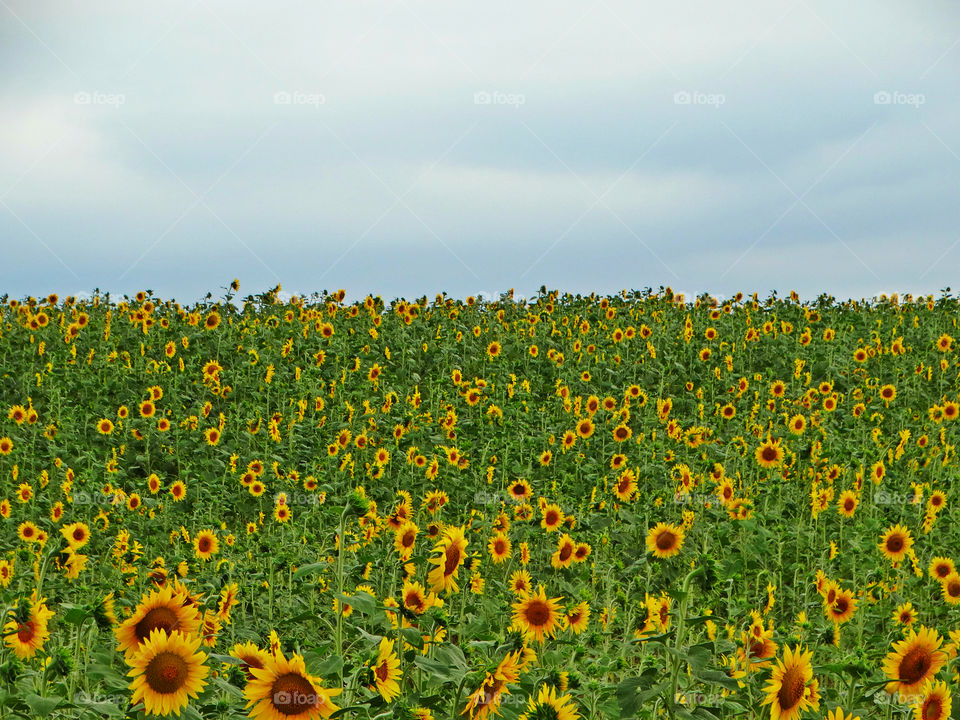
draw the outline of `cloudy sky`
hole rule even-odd
[[[934,292],[957,283],[960,252],[960,5],[950,0],[924,2],[787,0],[645,3],[614,0],[448,3],[402,0],[340,2],[179,0],[159,3],[0,0],[0,292],[18,296],[103,290],[128,294],[145,288],[188,303],[240,277],[242,294],[281,285],[293,293],[345,287],[351,297],[495,294],[512,287],[527,296],[543,285],[574,293],[667,285],[690,294],[781,291],[863,298],[882,292]]]

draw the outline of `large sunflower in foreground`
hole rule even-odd
[[[253,678],[245,685],[244,696],[248,701],[247,707],[252,707],[248,716],[254,720],[315,720],[328,717],[340,709],[330,698],[340,694],[341,690],[324,688],[320,684],[320,679],[307,673],[303,658],[299,654],[286,659],[280,651],[268,659],[263,668],[250,668]]]
[[[448,527],[434,549],[435,557],[430,559],[430,563],[436,566],[428,572],[428,581],[433,592],[448,591],[458,592],[459,588],[456,581],[459,569],[466,558],[465,549],[468,544],[463,527]]]
[[[559,695],[556,687],[546,685],[541,687],[536,699],[531,698],[527,707],[527,711],[520,716],[519,720],[538,720],[542,718],[550,718],[554,720],[577,720],[581,717],[576,710],[571,697],[567,694]]]
[[[679,553],[684,541],[684,532],[681,526],[663,523],[659,523],[648,532],[646,540],[647,549],[658,558],[669,558]]]
[[[187,602],[184,595],[175,592],[167,585],[143,596],[132,616],[115,629],[119,650],[131,655],[137,650],[138,646],[149,638],[153,630],[160,629],[166,631],[168,635],[178,630],[187,635],[194,635],[198,633],[201,617],[196,606]]]
[[[949,720],[952,709],[952,694],[946,683],[940,681],[929,684],[922,698],[915,708],[915,720]]]
[[[38,598],[34,589],[30,602],[29,612],[23,621],[12,620],[4,625],[3,630],[6,644],[20,660],[32,658],[38,650],[42,650],[44,644],[49,637],[48,622],[53,616],[54,612],[48,609],[45,603],[46,598]]]
[[[795,648],[785,647],[783,660],[779,660],[773,670],[768,684],[764,689],[767,695],[762,704],[771,704],[771,720],[792,720],[808,709],[817,709],[819,704],[818,682],[814,677],[811,663],[812,651],[804,652],[799,646]]]
[[[521,631],[528,640],[535,639],[542,644],[546,636],[553,637],[560,624],[562,613],[560,609],[560,598],[547,599],[544,588],[541,584],[536,592],[524,596],[517,602],[513,604],[513,621],[512,628]]]
[[[189,698],[198,696],[206,684],[205,678],[209,670],[205,664],[206,654],[199,650],[200,638],[185,635],[177,630],[169,634],[161,629],[154,629],[149,637],[127,661],[132,668],[128,675],[134,678],[129,686],[133,693],[132,700],[134,704],[142,701],[148,714],[165,716],[174,713],[179,715],[181,709],[187,705]]]
[[[883,673],[891,680],[886,686],[887,693],[919,694],[925,684],[937,673],[947,660],[947,654],[940,650],[942,639],[936,630],[921,626],[919,632],[910,630],[905,639],[894,643],[892,651],[886,656],[882,664]]]

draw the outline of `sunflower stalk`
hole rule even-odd
[[[680,653],[685,639],[685,622],[689,599],[689,592],[692,579],[704,569],[702,565],[690,571],[684,580],[681,591],[681,600],[678,612],[675,643],[674,648],[676,652],[673,661],[670,686],[670,694],[666,703],[670,717],[674,717],[674,704],[677,693],[680,671],[684,661]]]

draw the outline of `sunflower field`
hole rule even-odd
[[[134,297],[1,298],[0,324],[0,718],[197,718],[273,720],[336,718],[575,720],[582,718],[960,719],[952,694],[960,679],[960,469],[956,446],[960,440],[960,302],[950,295],[848,301],[751,296],[682,298],[666,288],[590,297],[542,290],[533,298],[384,300],[370,296],[350,304],[343,290],[289,298],[279,289],[241,298],[236,280],[221,295],[186,307],[142,291]]]

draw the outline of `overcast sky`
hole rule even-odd
[[[447,3],[416,0],[328,2],[177,0],[159,3],[0,0],[0,294],[70,294],[99,288],[123,294],[146,288],[188,303],[240,277],[243,295],[281,284],[290,293],[345,288],[349,297],[492,294],[514,287],[518,294],[533,295],[539,286],[584,293],[667,285],[690,294],[785,291],[864,298],[882,292],[934,292],[960,281],[960,6],[955,2],[823,2],[816,0],[642,3],[613,0]]]

